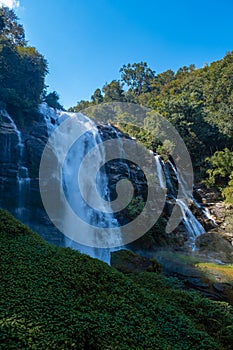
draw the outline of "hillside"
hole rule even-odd
[[[233,338],[233,317],[232,310],[227,304],[210,301],[193,292],[182,291],[178,282],[173,279],[167,279],[154,273],[142,273],[137,275],[125,276],[111,267],[99,261],[80,254],[76,251],[60,248],[50,245],[19,222],[6,212],[1,209],[0,214],[1,283],[0,288],[1,301],[0,312],[0,349],[149,349],[231,349]]]
[[[232,150],[233,140],[233,120],[232,116],[233,88],[233,51],[227,53],[223,58],[201,68],[196,68],[193,64],[182,67],[175,72],[170,69],[158,74],[152,71],[145,62],[141,62],[124,65],[120,70],[120,78],[104,85],[102,89],[97,88],[89,101],[79,101],[70,111],[76,112],[107,103],[118,102],[133,103],[150,109],[140,126],[126,114],[118,115],[115,119],[119,128],[134,137],[148,148],[163,156],[165,160],[168,158],[174,145],[168,137],[162,145],[159,139],[159,123],[156,116],[160,116],[173,124],[186,144],[191,157],[197,182],[205,181],[208,186],[218,189],[228,203],[233,203],[233,154]]]

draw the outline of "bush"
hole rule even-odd
[[[0,209],[0,254],[1,258],[0,311],[0,335],[1,349],[143,349],[231,349],[232,339],[232,311],[227,305],[210,301],[196,294],[180,290],[172,281],[153,273],[135,275],[129,278],[102,262],[66,248],[59,248],[48,244],[42,239],[16,220],[6,212]]]

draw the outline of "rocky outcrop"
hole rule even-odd
[[[147,182],[144,174],[140,167],[132,162],[124,159],[124,147],[120,148],[121,146],[121,140],[126,139],[130,140],[134,142],[130,137],[124,134],[119,130],[109,124],[106,125],[99,125],[98,128],[103,142],[110,140],[118,140],[120,146],[114,145],[114,147],[119,147],[119,155],[121,155],[121,158],[115,159],[112,160],[105,165],[105,169],[109,179],[109,188],[112,200],[116,199],[117,194],[116,191],[116,185],[120,179],[127,179],[133,184],[134,188],[134,197],[140,197],[146,201],[147,195]]]
[[[30,172],[30,178],[34,178],[38,177],[38,171],[41,157],[48,135],[46,122],[43,120],[43,116],[38,115],[39,121],[35,121],[29,125],[24,126],[24,128],[20,130],[19,129],[14,121],[5,110],[0,110],[0,177],[2,178],[7,177],[8,181],[17,176],[17,171],[20,161],[22,166],[24,166],[28,168]],[[19,135],[20,134],[23,150],[22,154],[20,154]]]
[[[233,262],[233,247],[230,242],[226,240],[224,236],[220,233],[219,229],[214,229],[204,234],[197,238],[196,244],[199,251],[199,254],[210,257],[223,263],[232,264]]]
[[[20,128],[15,120],[2,108],[0,111],[0,207],[7,209],[20,220],[37,232],[48,241],[57,245],[64,246],[64,237],[51,223],[43,207],[40,196],[38,178],[40,161],[42,153],[48,137],[48,126],[44,115],[37,113],[34,121],[27,124]]]
[[[17,147],[18,143],[18,136],[16,131],[10,120],[8,119],[8,115],[4,109],[0,113],[0,176],[1,182],[5,180],[5,181],[9,178],[16,178],[18,163],[19,151]]]
[[[201,218],[203,221],[207,231],[219,234],[221,237],[227,241],[233,246],[233,207],[230,205],[223,202],[220,194],[216,191],[207,189],[204,185],[201,185],[196,188],[196,192],[199,196],[199,201],[203,203],[208,210],[213,220],[215,221],[216,225],[213,226],[213,222],[211,222],[205,217]]]
[[[182,281],[185,288],[198,291],[205,296],[213,300],[225,301],[233,305],[233,294],[232,271],[230,276],[228,268],[223,265],[219,265],[212,263],[203,263],[194,265],[190,264],[186,261],[181,262],[176,259],[163,257],[164,258],[158,259],[162,267],[163,273],[167,276],[175,277]],[[205,260],[211,261],[211,257],[205,256]],[[222,273],[218,272],[222,268]],[[229,277],[226,277],[229,273]],[[198,257],[201,258],[201,255]]]
[[[40,107],[41,114],[38,113],[36,119],[23,127],[20,131],[12,118],[2,109],[0,113],[0,190],[1,194],[0,205],[12,211],[21,220],[25,222],[25,208],[26,208],[30,217],[32,211],[36,216],[41,218],[38,223],[38,227],[42,224],[48,228],[45,224],[47,220],[43,210],[43,206],[41,202],[38,185],[38,173],[42,152],[47,141],[48,135],[53,128],[53,124],[56,124],[59,114],[45,104]],[[134,197],[140,201],[146,201],[148,188],[146,179],[144,173],[138,165],[130,161],[124,159],[124,148],[121,148],[121,142],[125,139],[129,139],[133,142],[136,142],[109,124],[107,125],[98,125],[98,130],[103,141],[118,139],[119,143],[119,154],[121,155],[118,159],[114,159],[105,164],[105,169],[108,179],[108,190],[110,194],[110,199],[113,200],[117,198],[117,183],[122,179],[127,179],[133,184],[134,192]],[[151,232],[143,237],[134,244],[136,248],[141,248],[147,250],[153,250],[158,246],[171,245],[179,248],[185,244],[188,240],[187,228],[183,222],[170,234],[165,233],[165,228],[174,207],[178,181],[177,172],[171,162],[168,162],[165,169],[165,164],[162,160],[160,166],[164,170],[167,183],[167,199],[160,219]],[[17,185],[19,175],[19,168],[23,170],[27,169],[28,175],[30,179],[30,190],[23,194],[22,185],[20,194]],[[115,215],[121,225],[128,223],[133,219],[132,208],[126,208]],[[209,218],[204,218],[202,207],[195,207],[193,204],[193,210],[202,223],[206,230],[212,229],[214,227]],[[205,200],[200,192],[199,196],[201,201],[208,207],[208,203]],[[231,239],[231,232],[226,229],[225,234]],[[34,221],[33,217],[26,222]],[[216,218],[217,223],[221,219]],[[17,215],[21,212],[22,215]]]

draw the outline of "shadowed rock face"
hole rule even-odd
[[[207,233],[197,238],[197,245],[199,249],[200,254],[206,255],[213,258],[214,259],[220,260],[224,263],[230,264],[233,263],[233,247],[231,243],[225,239],[224,235],[216,229],[213,229]]]
[[[30,124],[25,126],[20,130],[12,118],[11,118],[3,108],[0,112],[0,206],[9,210],[17,218],[39,233],[44,238],[48,241],[57,245],[63,245],[63,235],[51,225],[51,223],[43,208],[39,192],[38,173],[41,156],[48,137],[47,126],[42,115],[38,115],[38,119]],[[26,169],[30,178],[26,186],[20,186],[18,179],[20,174],[19,167],[22,171]],[[19,134],[20,132],[21,144],[19,148]]]
[[[5,111],[2,111],[0,115],[1,126],[0,129],[0,176],[2,181],[7,178],[15,178],[17,172],[18,154],[17,147],[18,141],[18,137],[16,132],[11,122],[7,119],[7,115]]]
[[[42,235],[48,241],[59,245],[63,245],[62,239],[63,235],[52,225],[43,207],[40,196],[38,182],[38,175],[41,156],[48,138],[48,134],[53,128],[52,124],[56,124],[59,113],[50,110],[50,114],[46,115],[46,106],[44,106],[43,115],[38,113],[37,118],[29,124],[23,126],[22,131],[4,109],[0,110],[0,206],[9,210],[20,220]],[[105,170],[108,177],[108,185],[111,199],[113,200],[117,197],[116,186],[119,180],[126,178],[133,183],[134,191],[134,196],[146,200],[148,187],[145,176],[141,169],[135,164],[129,161],[124,160],[124,150],[121,158],[112,160],[105,165]],[[180,224],[176,230],[169,235],[157,238],[157,231],[151,236],[144,236],[142,240],[138,243],[142,249],[154,249],[155,246],[161,245],[162,240],[167,244],[182,246],[187,240],[187,232],[183,224]],[[112,139],[129,138],[111,125],[99,125],[98,128],[101,139],[104,141]],[[172,196],[168,188],[167,199],[162,216],[163,221],[161,226],[165,227],[174,205],[171,198]],[[19,191],[19,187],[17,183],[19,175],[19,167],[26,169],[30,180],[30,184]],[[122,210],[117,216],[119,223],[123,225],[131,220],[128,210]],[[176,192],[177,186],[177,179],[174,172],[168,165],[167,170],[169,174],[172,189]],[[20,148],[19,145],[19,132],[20,134]],[[200,213],[199,218],[202,214],[200,209]],[[48,127],[48,119],[50,124]]]
[[[167,257],[166,255],[166,251],[158,251],[149,257],[141,256],[129,250],[122,250],[111,253],[111,265],[124,274],[138,274],[142,272],[156,272],[171,277],[176,277],[183,283],[181,288],[191,290],[198,290],[203,295],[213,300],[226,301],[232,305],[233,305],[233,291],[232,272],[227,266],[207,263],[203,264],[199,267],[198,263],[194,264],[194,261],[188,260],[189,259],[188,255],[177,254],[177,253],[167,250]],[[192,258],[197,260],[203,258],[201,254]],[[229,275],[227,279],[227,274]]]
[[[0,113],[0,184],[6,189],[2,192],[7,192],[8,197],[16,195],[14,183],[17,181],[17,176],[19,176],[19,168],[24,169],[28,169],[28,176],[32,179],[38,178],[38,171],[41,157],[47,138],[47,131],[45,122],[34,121],[31,125],[26,127],[22,130],[20,130],[12,118],[5,110],[1,110]],[[9,194],[9,188],[12,188]],[[32,184],[36,182],[32,182]]]
[[[38,178],[38,172],[41,156],[48,136],[47,131],[46,123],[42,121],[35,121],[29,126],[25,127],[20,131],[16,124],[12,123],[12,119],[5,110],[1,110],[0,113],[0,180],[4,179],[9,181],[16,178],[18,166],[19,166],[19,160],[21,161],[21,165],[27,167],[29,171],[30,178]],[[20,132],[22,141],[23,153],[20,154],[19,143],[19,138],[18,133]]]

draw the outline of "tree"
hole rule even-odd
[[[134,94],[139,95],[144,92],[148,92],[151,91],[151,84],[155,77],[155,72],[153,71],[149,68],[148,67],[146,62],[139,62],[141,63],[128,64],[123,66],[120,70],[122,83],[127,85],[134,93]]]
[[[6,109],[16,117],[25,114],[35,111],[41,100],[42,93],[44,89],[44,80],[47,73],[47,63],[43,56],[34,48],[26,45],[23,27],[17,22],[17,18],[13,11],[5,7],[0,8],[0,89],[0,101],[5,102]]]
[[[226,202],[229,203],[233,205],[233,170],[230,176],[230,180],[227,187],[224,190],[223,188],[222,194]]]
[[[103,88],[104,96],[104,102],[108,102],[117,101],[122,102],[125,100],[124,96],[124,92],[122,88],[122,86],[120,82],[116,80],[114,80],[108,84],[105,84]]]
[[[18,107],[24,109],[28,109],[35,108],[39,104],[41,95],[44,88],[44,79],[47,72],[47,64],[43,56],[38,53],[35,48],[29,47],[23,47],[19,46],[15,48],[11,46],[4,45],[0,49],[0,87],[1,85],[0,94],[0,99],[6,103],[8,107]]]
[[[1,41],[8,41],[12,44],[18,46],[25,46],[26,44],[25,35],[24,30],[22,25],[18,24],[18,19],[13,10],[12,10],[7,7],[1,7],[0,10],[0,37]]]
[[[92,96],[91,95],[91,99],[93,103],[94,104],[99,104],[103,102],[103,96],[100,89],[98,87],[94,92]]]
[[[176,74],[176,78],[179,78],[186,75],[191,72],[195,70],[195,65],[193,64],[188,65],[190,66],[184,66],[178,69],[177,73]]]
[[[91,106],[92,104],[91,102],[84,100],[82,100],[78,102],[77,105],[68,109],[69,112],[73,112],[77,113]]]
[[[55,109],[64,110],[63,106],[58,102],[59,100],[59,96],[57,92],[55,91],[52,92],[46,95],[45,96],[43,100],[51,107]]]
[[[231,151],[227,148],[226,147],[223,151],[219,151],[215,152],[213,156],[206,159],[210,164],[211,168],[207,170],[208,178],[205,182],[208,186],[216,186],[221,190],[226,186],[231,178],[233,171],[233,151]]]
[[[227,53],[225,57],[221,60],[211,63],[210,67],[206,68],[205,77],[206,83],[204,86],[204,97],[206,101],[206,108],[205,106],[208,122],[212,125],[216,125],[222,133],[223,133],[229,138],[233,138],[233,78],[232,80],[233,72],[233,51],[228,53]]]
[[[171,82],[175,79],[175,73],[171,70],[170,69],[166,71],[157,75],[151,83],[151,87],[153,91],[153,95],[155,91],[157,95],[158,94],[159,94],[164,86],[165,86]]]

